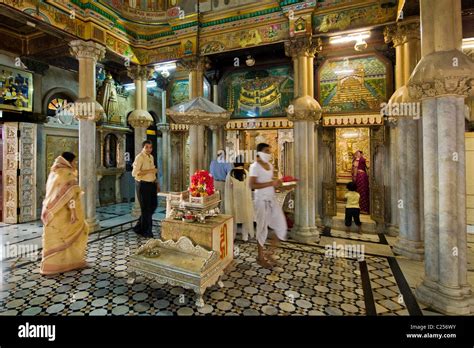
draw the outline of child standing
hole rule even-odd
[[[358,227],[358,232],[361,233],[360,210],[359,202],[360,198],[360,194],[356,190],[356,184],[353,182],[349,182],[347,185],[347,189],[350,191],[345,194],[346,203],[345,216],[345,220],[346,230],[348,233],[352,224],[352,220],[353,218],[355,223]]]

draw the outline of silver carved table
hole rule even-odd
[[[200,307],[204,306],[203,295],[207,288],[212,286],[218,283],[222,288],[223,284],[219,279],[223,274],[225,265],[222,261],[218,252],[214,251],[209,251],[198,245],[195,246],[189,238],[182,236],[176,243],[172,240],[163,241],[158,239],[151,239],[143,246],[139,248],[137,254],[131,256],[128,267],[130,280],[133,282],[138,274],[154,280],[161,284],[168,284],[194,290],[196,294],[196,306]]]

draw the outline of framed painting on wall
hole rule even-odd
[[[365,54],[346,57],[340,57],[327,59],[318,70],[318,100],[322,108],[323,114],[329,114],[380,113],[381,103],[386,102],[391,94],[391,83],[392,83],[390,63],[381,56],[374,54]]]
[[[33,99],[33,77],[31,73],[6,66],[0,65],[0,110],[27,111],[32,111]]]
[[[234,71],[224,76],[220,85],[222,89],[222,106],[232,113],[231,118],[281,117],[286,117],[286,109],[294,98],[294,86],[293,73],[291,67],[286,65],[263,68],[254,68]]]

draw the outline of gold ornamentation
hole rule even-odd
[[[367,161],[367,166],[370,167],[370,145],[369,141],[370,137],[369,132],[369,128],[365,127],[359,127],[355,128],[336,128],[336,179],[351,180],[352,176],[352,166],[353,154],[358,150],[362,150]]]
[[[384,36],[385,43],[393,42],[394,47],[401,45],[411,40],[420,40],[420,26],[419,19],[411,19],[413,20],[399,22],[395,24],[385,27],[383,32]]]
[[[322,52],[322,41],[320,37],[314,39],[310,36],[306,36],[302,37],[292,38],[285,42],[285,54],[290,57],[294,59],[299,56],[304,55],[310,57],[314,57],[318,53]]]
[[[127,71],[127,75],[134,80],[140,80],[147,81],[151,78],[153,73],[153,69],[144,66],[136,65],[138,66],[133,66],[128,68]]]
[[[210,59],[207,57],[202,57],[192,56],[194,57],[184,58],[182,59],[177,62],[178,67],[188,72],[194,71],[203,72],[210,68]]]
[[[256,118],[254,119],[246,119],[230,120],[226,125],[226,130],[236,130],[257,129],[255,130],[262,129],[272,129],[293,128],[293,123],[285,118]]]
[[[19,164],[20,174],[18,182],[19,193],[18,204],[20,208],[19,222],[21,223],[36,220],[36,162],[37,124],[21,123],[19,125],[21,137],[19,146],[20,152],[20,160]]]
[[[6,134],[5,143],[3,147],[3,160],[9,161],[10,165],[8,167],[4,165],[3,180],[3,187],[5,198],[3,202],[4,220],[5,223],[11,223],[15,224],[18,223],[17,209],[18,205],[18,183],[17,178],[18,158],[17,151],[19,143],[19,138],[17,137],[18,131],[18,123],[12,123],[4,123],[3,126]]]

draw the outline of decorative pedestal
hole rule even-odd
[[[215,251],[208,251],[198,245],[194,246],[190,239],[182,237],[176,242],[171,240],[165,241],[154,239],[150,240],[138,250],[138,253],[130,257],[129,268],[132,282],[137,274],[154,280],[161,284],[169,284],[173,286],[181,286],[187,289],[193,289],[197,296],[196,301],[196,306],[200,307],[204,306],[203,295],[207,288],[216,284],[223,273],[225,267],[223,263],[219,258],[219,253]],[[222,282],[219,281],[219,286],[223,286]]]
[[[183,236],[188,237],[193,243],[210,250],[218,252],[221,261],[225,267],[233,261],[233,217],[229,215],[219,215],[206,219],[206,223],[190,223],[168,218],[164,219],[161,224],[161,236],[162,240],[172,240],[176,241]]]

